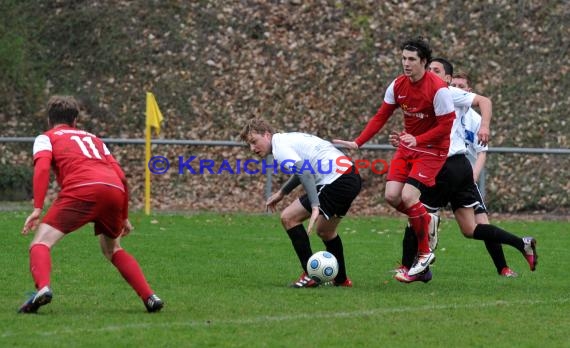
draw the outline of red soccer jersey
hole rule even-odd
[[[355,141],[360,146],[370,139],[375,133],[379,131],[398,106],[403,110],[405,131],[416,137],[417,147],[439,149],[446,151],[449,147],[451,124],[439,124],[437,117],[455,117],[453,102],[446,83],[436,75],[427,71],[422,78],[415,82],[411,82],[409,78],[403,75],[398,76],[390,85],[386,91],[383,104],[376,114],[369,122],[365,129]]]
[[[103,142],[93,134],[68,126],[63,126],[52,129],[37,137],[34,143],[33,151],[34,163],[40,158],[49,158],[59,185],[63,189],[95,184],[104,184],[114,186],[125,191],[122,181],[114,167],[117,163]],[[34,195],[43,193],[34,191]]]

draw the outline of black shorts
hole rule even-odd
[[[480,193],[473,179],[473,174],[472,167],[465,155],[459,154],[448,158],[436,178],[436,185],[432,187],[423,189],[419,200],[429,209],[434,210],[438,208],[442,208],[450,204],[453,211],[463,207],[471,207],[475,209],[480,206],[484,206]]]
[[[480,204],[478,204],[475,208],[475,214],[488,214],[488,211],[484,203],[484,201],[481,193],[479,189],[477,184],[475,184],[476,190]]]
[[[320,214],[322,215],[328,220],[333,217],[337,217],[341,218],[346,215],[353,201],[357,196],[361,189],[362,183],[360,175],[351,170],[337,178],[336,180],[329,184],[325,185],[318,185],[317,188],[320,205]],[[307,194],[305,194],[299,198],[300,202],[307,211],[311,212],[312,210],[310,202]]]

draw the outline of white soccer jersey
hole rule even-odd
[[[455,109],[456,119],[454,120],[450,136],[450,145],[448,155],[448,157],[458,154],[465,154],[467,151],[466,147],[465,132],[462,122],[463,117],[470,109],[476,95],[475,93],[467,92],[458,88],[450,86],[449,89],[451,93]]]
[[[316,185],[321,185],[330,184],[352,165],[352,163],[345,154],[338,149],[331,143],[320,138],[309,134],[296,132],[289,133],[277,133],[272,135],[272,153],[274,158],[280,165],[280,171],[283,167],[288,171],[292,171],[295,163],[299,161],[303,161],[303,167],[294,169],[298,171],[305,170],[315,174],[315,181]]]
[[[467,151],[466,155],[470,162],[473,167],[477,158],[479,152],[488,151],[488,146],[483,146],[479,144],[479,140],[477,134],[480,128],[481,121],[482,117],[474,110],[470,108],[467,113],[464,114],[461,122],[463,127],[465,131],[465,143],[467,147]]]

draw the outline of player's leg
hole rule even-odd
[[[402,193],[402,203],[398,209],[408,216],[408,220],[413,231],[415,232],[418,244],[417,253],[417,258],[412,266],[408,271],[408,275],[413,276],[424,272],[435,259],[435,256],[430,249],[428,236],[431,217],[428,213],[424,205],[419,201],[420,191],[416,186],[406,183],[403,188]],[[414,179],[409,179],[409,181],[414,181]]]
[[[309,218],[310,214],[301,203],[300,199],[294,201],[282,211],[280,218],[281,218],[281,222],[289,237],[300,262],[304,272],[306,272],[306,265],[308,260],[312,255],[312,251],[308,234],[303,224],[303,222]]]
[[[518,277],[517,273],[512,270],[508,267],[502,246],[502,244],[486,240],[485,239],[484,243],[487,250],[496,268],[498,274],[502,276],[511,278],[514,277]],[[479,211],[476,207],[475,212],[475,218],[477,224],[489,224],[488,214],[484,211]]]
[[[439,174],[436,186],[428,188],[423,188],[420,198],[422,203],[426,208],[431,217],[429,227],[428,239],[430,248],[432,252],[436,249],[438,242],[438,233],[440,217],[439,216],[439,207],[443,207],[447,204],[450,185],[445,182],[445,177],[442,177],[440,182],[440,176]],[[408,221],[405,229],[402,244],[402,257],[400,269],[407,271],[411,267],[417,255],[418,244],[416,235]]]
[[[30,268],[35,284],[37,290],[50,285],[51,261],[51,248],[66,235],[57,229],[45,223],[41,223],[30,245],[29,253],[30,255]]]
[[[90,220],[90,213],[91,203],[85,195],[87,190],[76,188],[74,189],[64,189],[59,193],[57,198],[44,216],[32,241],[29,249],[30,257],[30,268],[36,287],[38,291],[20,308],[19,312],[24,313],[35,313],[40,306],[49,303],[52,297],[50,285],[51,265],[51,248],[68,233],[76,230],[85,224]],[[82,204],[77,204],[79,198]]]
[[[102,253],[116,268],[122,276],[135,291],[144,303],[148,312],[158,312],[163,306],[163,301],[156,296],[148,283],[144,274],[139,264],[135,258],[121,247],[120,243],[120,239],[125,221],[122,210],[124,197],[124,193],[116,188],[104,185],[91,185],[97,186],[96,191],[99,202],[94,210],[96,212],[95,227],[95,232],[98,236]]]
[[[529,264],[531,271],[534,271],[536,267],[538,257],[536,251],[536,240],[532,237],[524,237],[522,238],[491,224],[476,224],[474,213],[472,208],[460,208],[453,212],[461,229],[465,237],[501,244],[507,244],[514,247],[521,252]]]
[[[102,253],[116,268],[122,276],[135,291],[147,307],[148,312],[155,312],[160,310],[163,305],[162,301],[156,296],[148,283],[140,266],[136,259],[130,254],[120,247],[120,238],[115,239],[103,234],[99,234],[99,239]]]
[[[37,292],[32,295],[20,308],[18,313],[36,313],[39,308],[44,305],[50,303],[53,295],[50,287],[51,265],[51,248],[61,239],[66,235],[64,233],[45,223],[40,223],[37,231],[30,245],[29,252],[29,260],[30,270]]]
[[[341,218],[333,217],[327,220],[323,215],[320,215],[316,224],[316,232],[322,240],[325,246],[327,251],[334,255],[338,262],[339,268],[338,273],[334,280],[334,285],[352,286],[352,282],[347,278],[343,244],[340,236],[336,231],[337,226],[341,222]]]
[[[333,282],[334,285],[339,286],[352,287],[352,281],[347,277],[343,243],[336,230],[338,225],[349,210],[353,201],[358,195],[361,189],[362,183],[361,176],[353,170],[342,175],[329,185],[322,186],[319,190],[320,214],[317,220],[316,227],[317,233],[325,245],[326,249],[336,257],[339,265],[339,271]],[[309,208],[308,202],[302,201],[305,209]]]
[[[401,191],[401,203],[395,208],[408,216],[408,220],[412,229],[416,234],[418,242],[418,257],[407,273],[411,276],[418,275],[426,270],[436,257],[430,249],[428,236],[431,217],[424,206],[419,200],[422,189],[436,185],[436,177],[446,161],[446,156],[443,154],[435,156],[418,152],[413,152],[403,155],[406,162],[405,170],[399,170],[391,167],[387,179],[403,182],[397,178],[406,170],[409,172]]]

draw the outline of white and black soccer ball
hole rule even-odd
[[[309,277],[314,280],[318,283],[323,283],[331,281],[337,276],[339,267],[338,262],[334,255],[329,252],[325,251],[320,251],[313,254],[310,258],[307,263],[307,272]]]

